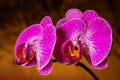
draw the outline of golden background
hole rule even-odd
[[[37,71],[36,66],[29,68],[27,68],[20,66],[12,64],[12,62],[15,58],[14,53],[14,47],[17,37],[20,33],[23,30],[27,27],[32,24],[39,23],[42,18],[47,15],[49,16],[53,19],[54,25],[60,18],[64,17],[65,12],[69,9],[72,8],[77,8],[81,10],[82,11],[84,11],[88,9],[92,9],[96,10],[101,17],[103,17],[110,23],[113,30],[113,34],[114,40],[110,55],[108,59],[109,63],[109,65],[106,69],[102,70],[96,70],[92,69],[84,58],[80,61],[82,62],[90,68],[100,79],[101,80],[120,80],[120,8],[120,0],[0,0],[0,80],[92,80],[92,78],[85,70],[80,67],[75,66],[73,65],[69,66],[58,63],[53,63],[53,69],[50,75],[46,76],[44,76],[40,75]]]

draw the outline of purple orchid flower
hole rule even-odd
[[[86,10],[83,14],[80,10],[76,9],[71,9],[67,11],[65,15],[65,18],[60,19],[57,23],[56,25],[56,29],[57,39],[54,51],[53,53],[55,57],[60,63],[67,64],[74,64],[78,63],[80,59],[84,56],[91,66],[96,69],[103,69],[107,67],[108,65],[107,58],[109,54],[111,48],[112,42],[112,30],[110,26],[106,20],[102,18],[93,10]]]
[[[21,33],[17,39],[15,47],[15,55],[17,60],[13,63],[20,65],[30,67],[36,64],[37,66],[38,72],[43,75],[47,75],[51,72],[52,68],[52,62],[51,58],[53,51],[56,40],[56,32],[55,28],[52,24],[52,21],[50,17],[49,16],[45,16],[47,17],[44,17],[40,23],[41,24],[36,24],[32,25],[27,28]]]

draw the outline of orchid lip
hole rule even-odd
[[[18,51],[18,52],[17,56],[16,54],[17,58],[16,62],[13,63],[20,65],[24,65],[28,63],[34,59],[35,57],[36,52],[32,49],[31,45],[27,45],[27,47],[25,47],[25,44],[22,44],[18,47],[20,47]]]
[[[32,39],[34,40],[29,41],[26,43],[24,43],[19,46],[18,47],[18,51],[16,55],[17,59],[15,62],[12,63],[19,65],[23,65],[23,66],[30,62],[31,61],[36,58],[36,51],[37,53],[36,46],[37,48],[36,44],[38,41],[38,39],[36,38]]]
[[[63,53],[64,57],[68,57],[66,58],[71,62],[67,64],[74,64],[80,60],[81,58],[81,52],[79,44],[77,41],[67,41],[69,42],[65,42],[67,43],[63,45]]]

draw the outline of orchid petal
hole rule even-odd
[[[82,15],[82,12],[80,10],[76,9],[71,9],[67,11],[65,15],[66,20],[72,19],[75,18],[79,18],[80,19]]]
[[[92,65],[96,66],[103,62],[105,60],[109,53],[111,48],[112,42],[112,31],[110,26],[107,21],[99,17],[97,18],[96,18],[89,22],[85,38],[85,44],[88,46],[86,46],[88,49],[88,53],[84,53],[90,56],[90,58]]]
[[[46,66],[50,60],[51,58],[54,47],[56,40],[56,34],[55,29],[53,25],[49,24],[50,25],[47,25],[44,29],[43,33],[42,38],[39,44],[40,46],[40,50],[42,51],[38,52],[36,58],[37,56],[37,65],[39,70],[40,70]]]
[[[60,27],[66,20],[67,19],[63,18],[59,20],[56,25],[56,28]]]
[[[108,63],[107,58],[99,64],[97,65],[93,65],[92,63],[89,55],[84,54],[84,56],[92,68],[97,69],[103,69],[107,67],[108,65]]]
[[[45,16],[41,21],[40,24],[44,27],[45,27],[49,24],[52,24],[52,21],[50,17],[49,16]]]
[[[88,23],[93,19],[99,16],[98,15],[94,10],[86,10],[83,14],[81,18],[84,20],[85,20],[86,23]]]
[[[42,30],[43,30],[42,26],[39,24],[35,24],[33,25],[32,25],[27,28],[21,33],[17,39],[15,47],[15,54],[17,59],[18,57],[17,56],[19,52],[20,46],[22,45],[25,46],[22,44],[25,44],[29,42],[31,38],[32,39],[38,37],[42,34]],[[32,66],[36,63],[34,59],[33,60],[23,66]],[[28,52],[27,56],[29,54]]]
[[[98,69],[101,70],[99,69],[104,69],[108,66],[108,62],[106,58],[103,62],[98,65],[94,66],[95,65],[91,65],[91,67],[98,70]]]
[[[29,40],[33,37],[40,36],[42,33],[43,29],[41,25],[39,24],[36,24],[32,25],[27,28],[18,36],[15,47],[15,52],[16,50],[16,48],[21,44],[28,42],[28,40]]]
[[[80,19],[79,19],[76,18],[72,19],[68,21],[67,21],[58,28],[57,31],[61,31],[62,30],[65,34],[63,35],[67,35],[65,36],[69,39],[74,39],[78,37],[78,35],[81,35],[84,31],[85,33],[86,26],[84,22]],[[61,34],[60,32],[59,34]]]
[[[52,60],[48,61],[50,62],[42,69],[37,71],[41,74],[44,75],[49,75],[51,73],[52,69]]]

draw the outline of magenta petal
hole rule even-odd
[[[74,18],[81,18],[82,14],[82,12],[78,9],[71,9],[67,11],[65,15],[66,20],[68,20]]]
[[[52,69],[52,60],[48,61],[50,62],[42,69],[37,71],[41,74],[44,75],[49,75],[51,73]]]
[[[92,65],[91,66],[92,68],[97,69],[104,69],[108,66],[108,62],[106,58],[103,62],[96,66]]]
[[[63,24],[56,30],[57,36],[57,41],[55,46],[54,53],[53,53],[55,57],[58,61],[62,63],[66,63],[68,61],[64,59],[66,58],[64,57],[62,51],[62,47],[65,42],[65,41],[72,40],[72,41],[78,39],[78,36],[84,32],[86,27],[85,23],[80,19],[72,19],[68,21]]]
[[[87,10],[83,13],[82,17],[83,21],[84,19],[86,23],[90,23],[88,22],[95,18],[99,16],[98,15],[94,10]]]
[[[108,65],[108,63],[107,58],[99,64],[97,65],[93,65],[90,59],[90,56],[86,54],[84,54],[84,56],[92,68],[97,69],[103,69],[107,67]]]
[[[86,26],[85,23],[81,19],[71,19],[71,20],[65,22],[64,24],[61,25],[60,27],[57,29],[57,31],[61,31],[62,32],[63,31],[65,34],[62,35],[66,35],[66,36],[68,39],[77,39],[78,37],[81,34],[84,32],[85,32]],[[58,33],[58,35],[62,34],[62,33]],[[59,37],[59,38],[62,38],[62,37]],[[61,30],[63,30],[61,31]]]
[[[85,41],[88,48],[88,54],[90,57],[90,58],[92,65],[96,66],[97,65],[104,61],[108,55],[110,51],[112,43],[112,31],[110,26],[107,21],[99,17],[97,18],[96,18],[89,22],[85,38]]]
[[[41,21],[40,24],[44,27],[48,25],[48,24],[52,24],[52,21],[50,17],[49,16],[45,16]]]
[[[41,40],[39,44],[40,45],[40,49],[41,51],[37,53],[37,62],[38,66],[37,64],[39,70],[40,70],[46,66],[50,60],[53,52],[54,47],[56,40],[56,31],[54,26],[50,24],[48,25],[44,28],[43,34]]]
[[[59,20],[56,25],[56,28],[60,27],[66,20],[67,19],[63,18]]]
[[[34,37],[39,36],[42,34],[43,29],[41,25],[39,24],[35,24],[33,25],[32,25],[27,28],[18,36],[15,47],[15,54],[17,50],[17,48],[18,46],[24,43],[25,43],[29,42],[27,41]]]
[[[18,60],[19,60],[17,56],[19,52],[18,52],[20,48],[20,47],[22,44],[26,44],[28,42],[32,39],[37,38],[35,37],[40,37],[40,36],[42,33],[43,29],[41,25],[39,24],[36,24],[32,25],[27,28],[18,36],[15,47],[15,55],[17,59]],[[22,65],[25,66],[34,66],[32,65],[36,64],[36,60],[34,58],[32,61],[28,62],[29,63]]]

